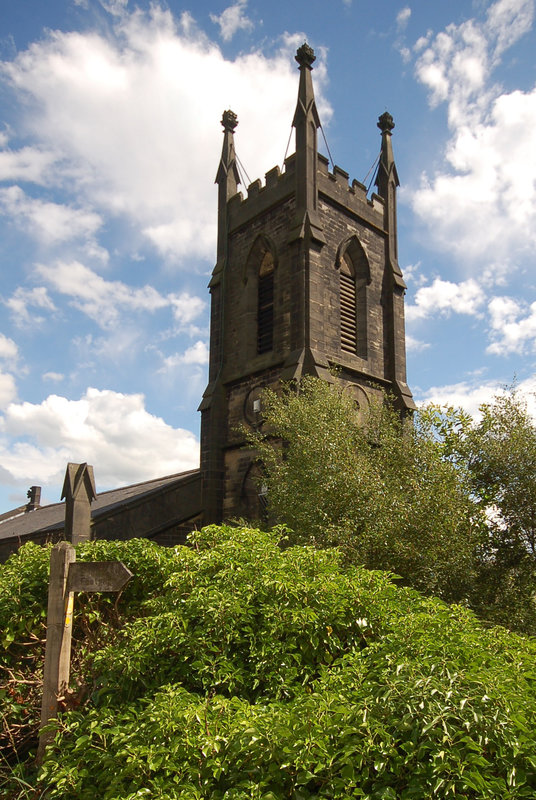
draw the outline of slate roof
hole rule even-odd
[[[12,515],[8,511],[0,517],[0,540],[16,537],[25,537],[37,532],[50,533],[64,529],[65,507],[64,501],[40,507],[30,512],[24,511],[25,506],[14,510]],[[91,511],[92,519],[97,519],[122,506],[139,501],[148,496],[179,483],[185,482],[199,474],[199,470],[188,471],[100,493],[91,505]]]

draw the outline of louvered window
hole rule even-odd
[[[356,317],[357,313],[356,292],[356,285],[354,276],[351,274],[351,270],[344,260],[340,272],[340,306],[341,328],[341,350],[355,354],[357,353],[357,332]]]
[[[273,347],[274,305],[274,267],[273,258],[270,252],[266,252],[263,258],[259,272],[258,287],[257,339],[257,352],[260,354],[271,351]]]

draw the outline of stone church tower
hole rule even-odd
[[[210,283],[211,315],[209,382],[201,404],[201,462],[205,524],[237,516],[258,519],[262,506],[253,454],[246,451],[238,426],[260,423],[260,390],[307,374],[342,383],[363,408],[374,394],[386,389],[394,395],[401,411],[415,408],[406,380],[404,313],[405,286],[397,259],[396,189],[399,184],[391,143],[393,119],[387,112],[380,117],[381,153],[376,181],[377,193],[368,198],[365,186],[354,180],[350,186],[347,173],[336,166],[330,174],[327,159],[317,151],[317,133],[320,123],[312,83],[313,50],[305,43],[296,53],[300,74],[298,97],[293,123],[296,135],[296,153],[286,159],[283,173],[276,167],[248,187],[247,198],[236,192],[239,181],[233,136],[238,120],[231,110],[223,114],[224,141],[218,172],[218,233],[217,260]]]

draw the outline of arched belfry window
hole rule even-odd
[[[370,281],[370,269],[367,257],[362,246],[355,235],[342,244],[337,255],[337,264],[339,268],[340,296],[340,343],[342,351],[353,354],[365,359],[368,357],[368,311],[367,292]]]
[[[257,314],[257,352],[260,354],[273,350],[274,306],[274,261],[272,253],[268,250],[264,254],[259,268],[258,279]]]

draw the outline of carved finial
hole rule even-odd
[[[392,115],[386,111],[379,117],[378,121],[377,126],[381,131],[382,133],[386,132],[390,133],[394,129],[395,125]]]
[[[311,69],[311,67],[316,58],[314,51],[305,41],[302,46],[298,49],[295,58],[300,67],[305,66]]]
[[[227,110],[223,112],[221,123],[225,131],[234,132],[235,128],[237,127],[238,121],[237,115],[231,110]]]

